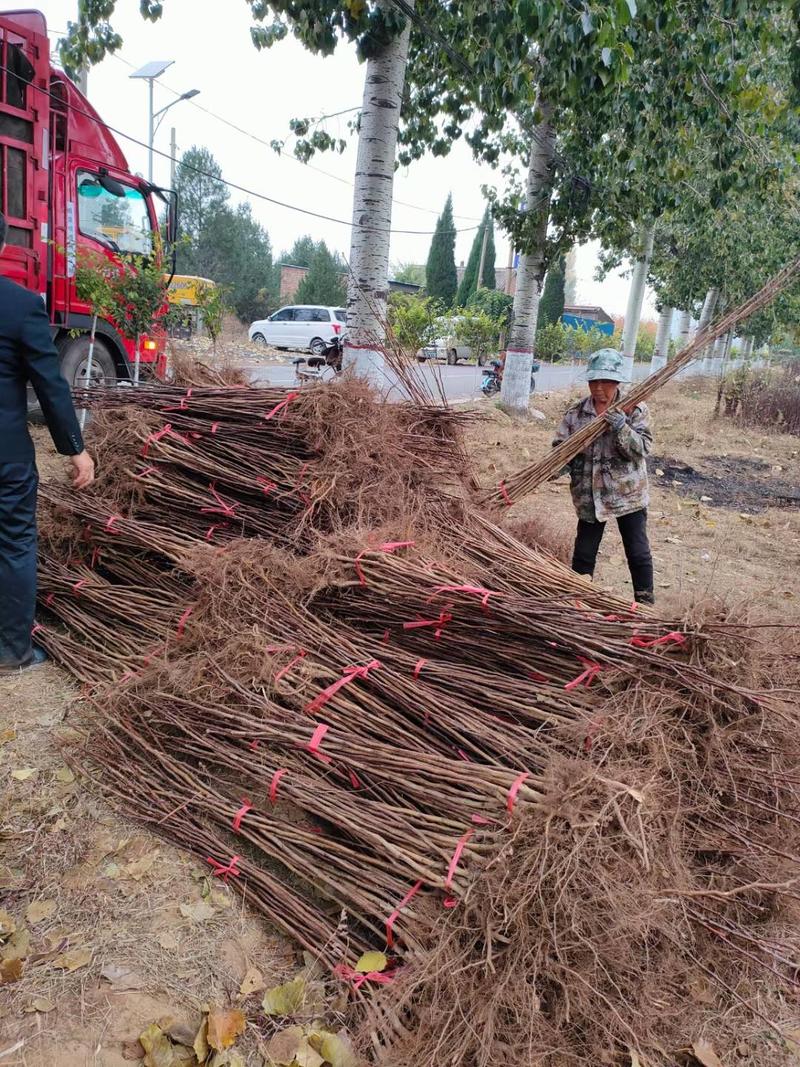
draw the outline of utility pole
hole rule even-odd
[[[171,130],[170,153],[170,188],[174,190],[175,186],[177,161],[177,151],[176,128],[172,126]]]

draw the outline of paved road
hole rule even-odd
[[[447,399],[450,403],[475,399],[482,395],[480,389],[483,370],[475,365],[456,366],[440,365],[433,366],[416,364],[418,374],[436,391],[436,375],[441,380]],[[541,392],[566,390],[576,383],[585,382],[585,365],[554,365],[544,364],[536,376],[536,391]],[[252,381],[284,386],[295,385],[294,368],[290,365],[271,365],[253,368]],[[635,365],[634,380],[638,381],[646,376],[649,365]],[[393,382],[386,382],[391,394],[398,388]]]

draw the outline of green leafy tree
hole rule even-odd
[[[389,324],[400,346],[408,353],[414,355],[422,348],[434,341],[439,330],[438,320],[442,313],[441,304],[431,298],[416,294],[394,292],[390,294],[388,308]]]
[[[195,272],[221,285],[229,294],[230,303],[241,320],[246,322],[262,317],[277,306],[279,281],[278,272],[273,261],[270,241],[267,233],[253,217],[250,206],[244,203],[233,210],[226,206],[216,211],[209,220],[198,246]]]
[[[489,316],[486,312],[473,307],[468,307],[459,312],[457,331],[459,340],[470,346],[473,355],[481,365],[485,362],[485,358],[491,351],[496,350],[503,327],[503,319]]]
[[[141,257],[121,256],[119,264],[112,264],[109,260],[107,277],[109,285],[109,310],[113,319],[127,335],[135,337],[134,384],[139,382],[142,336],[151,332],[168,311],[166,279],[159,264],[152,259],[148,260]]]
[[[220,286],[206,283],[198,286],[197,295],[197,304],[202,313],[203,325],[211,339],[214,352],[223,329],[225,317],[229,310],[225,289]]]
[[[392,280],[418,285],[424,287],[426,282],[425,265],[409,263],[396,264],[390,273]]]
[[[307,268],[311,267],[319,248],[318,244],[310,235],[304,235],[296,240],[291,249],[282,256],[282,262],[293,265]]]
[[[452,195],[448,195],[443,212],[438,218],[430,249],[426,267],[426,286],[429,296],[448,308],[452,306],[457,291],[457,272],[455,260],[455,230],[452,205]]]
[[[228,203],[230,196],[227,186],[220,180],[222,175],[221,167],[210,151],[204,147],[193,146],[182,156],[177,168],[175,185],[180,207],[180,226],[183,239],[178,248],[178,268],[180,273],[205,276],[200,248],[212,220]]]
[[[339,257],[332,254],[324,242],[320,242],[312,259],[308,272],[302,280],[293,300],[299,304],[341,305],[347,301],[347,275],[344,271]]]
[[[462,279],[458,287],[456,298],[456,306],[464,307],[468,304],[470,296],[477,290],[480,281],[478,276],[480,267],[481,255],[483,250],[484,234],[488,242],[487,228],[491,223],[488,208],[476,232]]]
[[[545,280],[545,284],[538,311],[539,321],[542,325],[551,325],[560,321],[564,311],[565,299],[565,271],[566,257],[562,255],[555,260],[548,271]]]
[[[496,289],[479,288],[470,296],[467,306],[484,312],[490,317],[500,322],[503,330],[507,330],[510,326],[513,309],[513,297]]]
[[[496,289],[496,251],[494,231],[494,220],[488,207],[485,214],[484,226],[488,228],[488,234],[486,247],[484,255],[483,271],[477,285],[492,290]]]

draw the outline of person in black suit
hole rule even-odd
[[[68,385],[60,373],[58,355],[51,337],[48,317],[41,297],[0,276],[0,674],[6,675],[33,667],[48,659],[44,651],[32,644],[36,597],[37,545],[36,504],[38,481],[34,447],[27,425],[27,385],[29,381],[38,397],[50,434],[59,453],[71,457],[73,488],[83,489],[94,480],[94,462],[85,448]],[[0,252],[5,243],[7,223],[0,213]]]

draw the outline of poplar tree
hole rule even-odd
[[[455,260],[455,230],[452,205],[452,193],[447,198],[442,214],[438,218],[431,244],[426,267],[426,288],[429,296],[441,302],[444,307],[448,308],[452,306],[456,295],[457,285],[457,272]]]

